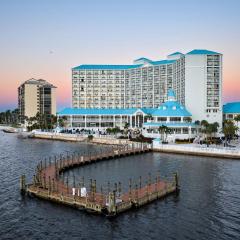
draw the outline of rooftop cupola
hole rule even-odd
[[[176,97],[175,92],[171,89],[169,89],[168,92],[167,97],[168,101],[176,101]]]

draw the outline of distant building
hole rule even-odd
[[[33,79],[33,78],[26,81],[18,87],[18,105],[20,116],[33,117],[39,112],[41,114],[51,115],[50,114],[56,115],[56,87],[51,84],[45,80],[41,79]]]
[[[218,122],[221,126],[222,122],[222,54],[213,51],[197,49],[184,54],[178,52],[168,55],[166,60],[155,61],[145,58],[140,58],[134,61],[132,65],[82,65],[72,68],[72,108],[88,109],[90,108],[107,109],[154,108],[158,108],[163,102],[167,100],[167,93],[170,88],[175,91],[177,101],[188,109],[192,114],[193,120],[206,120],[209,122]]]
[[[223,119],[226,120],[234,120],[234,118],[238,115],[240,115],[240,102],[231,102],[229,103],[225,103],[227,104],[223,105]],[[235,124],[239,127],[239,129],[238,133],[240,134],[240,122],[236,122],[235,120]]]

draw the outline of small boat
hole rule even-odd
[[[12,128],[11,127],[3,129],[3,132],[8,133],[16,133],[19,131],[15,128]]]

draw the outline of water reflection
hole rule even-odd
[[[19,177],[22,173],[27,175],[27,180],[30,181],[37,162],[46,156],[68,151],[97,151],[98,146],[77,143],[57,142],[42,140],[16,139],[15,135],[0,133],[0,179],[1,183],[0,194],[0,233],[1,239],[122,239],[227,239],[240,239],[239,227],[240,221],[240,185],[239,180],[240,162],[228,160],[156,153],[151,153],[102,162],[69,171],[64,174],[75,175],[78,182],[83,175],[87,179],[96,179],[98,184],[106,187],[107,181],[116,182],[121,181],[123,186],[128,186],[129,176],[136,180],[140,175],[146,179],[150,171],[153,175],[160,169],[161,176],[168,176],[177,170],[180,176],[181,192],[178,198],[173,196],[162,201],[157,201],[135,211],[130,211],[111,220],[105,218],[101,216],[93,216],[80,211],[33,198],[23,197],[19,194]]]

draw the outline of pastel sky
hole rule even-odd
[[[71,105],[71,67],[87,63],[100,64],[131,64],[134,59],[144,56],[154,60],[165,59],[166,55],[179,50],[184,53],[196,48],[213,50],[224,54],[223,87],[223,102],[240,100],[240,0],[234,0],[153,0],[30,0],[0,0],[0,111],[16,108],[17,104],[17,87],[24,81],[30,78],[43,78],[57,86],[57,98],[58,110]]]

